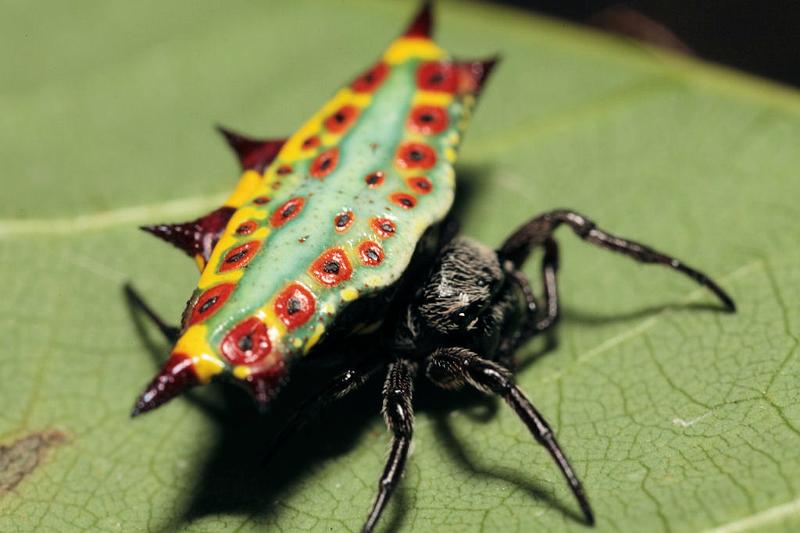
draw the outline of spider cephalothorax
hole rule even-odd
[[[443,334],[459,332],[476,332],[482,329],[481,319],[487,319],[484,312],[493,302],[502,288],[505,276],[496,256],[489,247],[458,237],[443,249],[438,261],[414,303],[420,319],[432,329]]]
[[[307,123],[288,139],[255,141],[224,130],[244,169],[238,187],[223,207],[189,223],[150,226],[145,229],[184,250],[197,261],[202,274],[179,327],[165,324],[129,286],[128,294],[174,344],[171,357],[135,403],[133,416],[157,408],[187,389],[223,377],[245,386],[262,408],[268,406],[300,359],[332,361],[341,368],[328,387],[303,404],[274,442],[281,443],[325,405],[353,391],[377,373],[384,371],[383,415],[394,439],[364,531],[372,530],[403,471],[413,432],[412,385],[421,376],[446,389],[468,386],[503,398],[523,421],[535,439],[547,449],[567,480],[589,525],[595,520],[582,486],[547,423],[512,380],[512,354],[525,340],[554,326],[559,316],[557,281],[558,249],[552,233],[563,223],[584,240],[643,262],[660,264],[679,271],[712,290],[730,311],[735,307],[725,292],[706,276],[675,259],[640,244],[608,234],[575,211],[559,210],[541,214],[519,228],[496,250],[443,229],[455,192],[454,160],[471,112],[495,61],[454,61],[430,39],[432,16],[427,3],[404,34],[390,46],[377,63],[346,86]],[[532,250],[543,248],[541,297],[537,298],[521,269]],[[364,346],[364,354],[344,352],[347,345]]]

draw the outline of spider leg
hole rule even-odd
[[[363,529],[364,533],[371,532],[385,508],[389,498],[396,487],[405,466],[413,431],[413,410],[412,406],[413,380],[416,374],[417,368],[416,364],[408,360],[400,359],[390,365],[384,385],[383,394],[383,414],[386,424],[393,434],[391,450],[378,486],[378,493]]]
[[[520,329],[520,334],[507,346],[502,349],[497,360],[507,368],[514,368],[513,359],[515,351],[533,336],[551,329],[555,326],[560,317],[560,309],[557,279],[557,272],[559,264],[559,254],[557,242],[551,237],[547,237],[543,243],[544,253],[541,266],[543,291],[542,305],[540,306],[527,278],[523,272],[513,267],[506,272],[512,283],[516,283],[524,295],[528,310],[526,322]]]
[[[343,398],[358,389],[368,381],[380,367],[374,364],[351,368],[343,372],[336,377],[319,393],[310,398],[300,405],[273,439],[269,446],[262,462],[266,464],[290,437],[302,428],[311,420],[317,416],[321,410],[331,403]]]
[[[451,389],[467,384],[482,392],[501,396],[516,413],[529,430],[538,443],[545,447],[562,472],[580,506],[588,525],[594,525],[594,516],[582,485],[561,448],[548,424],[523,393],[513,382],[511,373],[499,364],[482,358],[469,350],[461,348],[440,348],[432,353],[427,359],[426,370],[427,377],[436,384],[444,388]]]
[[[626,255],[639,262],[665,265],[689,277],[699,284],[708,288],[719,298],[727,310],[735,312],[735,305],[732,299],[718,284],[703,273],[670,256],[639,243],[618,237],[596,227],[595,223],[583,215],[574,211],[561,209],[542,214],[534,218],[519,228],[504,242],[499,251],[500,256],[511,261],[517,267],[521,266],[533,248],[541,244],[562,224],[569,226],[581,239],[603,248]]]
[[[557,281],[557,272],[559,264],[559,251],[557,243],[553,237],[548,237],[543,241],[544,253],[541,267],[544,298],[544,316],[540,316],[533,326],[533,333],[537,333],[545,331],[551,328],[557,323],[560,316],[560,308]]]
[[[124,285],[124,291],[127,299],[131,306],[143,312],[160,331],[169,342],[176,343],[180,335],[180,328],[169,324],[165,321],[145,302],[143,298],[129,282]]]

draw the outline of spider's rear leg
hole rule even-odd
[[[383,413],[386,424],[393,434],[391,450],[383,473],[379,482],[378,493],[363,529],[365,533],[372,531],[386,506],[388,500],[398,483],[405,466],[413,431],[413,410],[412,405],[413,381],[417,371],[417,365],[411,361],[400,359],[390,364],[383,391]]]
[[[287,440],[316,416],[329,404],[343,398],[363,386],[374,374],[381,367],[373,363],[354,367],[344,371],[332,380],[322,391],[301,404],[271,442],[263,459],[263,463],[267,463]]]
[[[156,311],[151,308],[144,300],[142,296],[138,293],[130,283],[124,284],[124,291],[127,299],[131,306],[144,313],[150,320],[161,332],[168,341],[172,343],[176,343],[180,335],[180,327],[171,325],[161,318]]]
[[[628,256],[639,262],[665,265],[689,277],[699,284],[708,288],[719,298],[727,310],[735,312],[735,305],[731,297],[714,281],[703,273],[670,256],[642,244],[615,236],[596,227],[595,223],[580,213],[568,210],[555,210],[535,217],[508,237],[499,250],[501,257],[510,261],[519,268],[533,249],[541,244],[562,224],[566,224],[582,239],[593,244]]]
[[[482,358],[469,350],[462,348],[440,348],[432,353],[427,359],[426,374],[435,384],[447,389],[452,389],[467,384],[482,392],[501,396],[517,414],[537,441],[546,448],[562,472],[580,506],[586,521],[590,525],[594,525],[594,516],[582,485],[557,441],[551,429],[540,413],[535,408],[520,389],[514,385],[510,372],[499,364]]]

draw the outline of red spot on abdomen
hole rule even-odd
[[[225,283],[213,287],[209,289],[200,296],[193,307],[187,326],[189,326],[205,319],[212,315],[220,307],[221,307],[228,298],[235,287],[234,284]]]
[[[397,192],[390,195],[390,200],[396,205],[404,209],[410,209],[416,206],[417,201],[414,197],[408,194],[400,192]]]
[[[303,197],[297,197],[289,200],[274,211],[270,218],[270,224],[276,228],[281,226],[298,215],[304,206],[305,200]]]
[[[342,233],[348,230],[352,225],[354,221],[354,216],[352,211],[344,211],[334,216],[334,227],[336,231]]]
[[[421,176],[417,176],[413,177],[407,178],[406,182],[409,187],[414,191],[420,194],[427,194],[431,192],[433,187],[432,183],[427,177]]]
[[[358,246],[359,256],[362,263],[367,266],[376,266],[382,263],[384,259],[384,252],[382,248],[378,243],[371,241],[364,241]]]
[[[429,91],[455,93],[457,88],[458,82],[457,72],[452,63],[430,62],[425,62],[418,68],[416,81],[418,89]]]
[[[331,287],[349,279],[352,274],[352,267],[343,249],[339,248],[331,248],[319,256],[311,265],[310,271],[314,278],[324,285]]]
[[[320,144],[320,140],[318,136],[314,135],[305,139],[302,144],[302,148],[308,150],[318,147]]]
[[[306,323],[315,312],[316,304],[316,300],[312,292],[301,284],[295,282],[287,286],[277,297],[274,306],[275,311],[280,320],[284,323],[288,330],[292,330]]]
[[[241,235],[247,235],[253,233],[257,229],[258,225],[254,220],[250,220],[242,223],[236,228],[236,234]]]
[[[350,105],[345,105],[336,112],[328,117],[325,121],[325,126],[331,133],[341,133],[354,123],[359,114],[359,110],[357,107]]]
[[[396,232],[396,225],[390,219],[377,217],[371,220],[371,225],[376,234],[385,239],[393,236]]]
[[[389,71],[388,65],[382,62],[372,67],[372,68],[358,77],[352,82],[351,87],[355,92],[373,92],[379,87],[386,77]]]
[[[237,325],[226,335],[221,344],[221,352],[233,365],[257,363],[271,352],[271,345],[266,327],[263,322],[254,317],[250,317]]]
[[[309,172],[312,177],[320,179],[325,177],[334,171],[338,163],[339,157],[339,152],[337,148],[331,148],[316,157],[312,163]]]
[[[433,149],[426,144],[413,142],[408,142],[401,145],[397,154],[397,166],[403,169],[428,169],[435,165],[436,161],[436,155]]]
[[[420,105],[413,108],[409,116],[408,122],[408,126],[410,130],[426,135],[435,135],[440,133],[446,129],[449,121],[447,113],[443,107],[424,105]]]
[[[369,174],[365,177],[365,182],[369,188],[376,188],[380,186],[384,182],[385,178],[384,172],[380,171],[376,171]]]
[[[219,271],[224,272],[246,266],[252,259],[260,247],[260,241],[250,241],[234,248],[227,252],[220,264]]]

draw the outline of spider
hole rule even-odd
[[[377,494],[363,528],[366,533],[373,530],[399,482],[406,463],[413,434],[414,414],[412,403],[414,383],[425,378],[440,388],[451,390],[468,386],[488,395],[499,396],[512,408],[536,441],[546,449],[563,475],[582,511],[586,523],[593,526],[595,519],[586,492],[546,420],[514,382],[512,358],[515,351],[531,338],[553,328],[559,320],[559,295],[557,279],[559,252],[553,231],[564,224],[586,242],[627,256],[639,262],[666,266],[689,277],[715,294],[728,312],[736,311],[734,301],[718,284],[701,272],[670,256],[639,243],[613,235],[599,228],[587,217],[575,211],[559,209],[536,216],[513,232],[496,251],[468,237],[458,236],[445,224],[439,226],[440,238],[433,260],[414,272],[412,268],[403,277],[398,295],[384,310],[384,319],[379,329],[370,335],[376,351],[344,362],[345,370],[331,380],[329,385],[302,405],[276,437],[270,453],[327,405],[353,392],[378,373],[384,373],[382,413],[392,437],[391,451],[378,484]],[[541,264],[541,296],[536,296],[522,269],[531,252],[540,248],[544,251]],[[128,285],[128,294],[172,342],[177,340],[180,328],[165,324]],[[170,381],[162,381],[163,389],[173,385]]]

